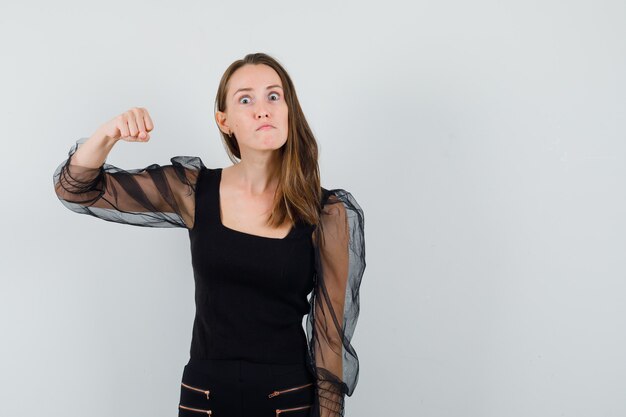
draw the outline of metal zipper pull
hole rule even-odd
[[[208,409],[208,410],[189,407],[179,404],[179,407],[185,409],[193,411],[207,413],[208,417],[212,415],[212,410]]]
[[[303,406],[285,409],[276,409],[276,415],[277,417],[283,412],[287,412],[299,410],[307,408],[312,407],[312,405],[305,405],[307,406]]]
[[[304,385],[287,389],[278,391],[274,391],[268,395],[268,398],[272,398],[283,393],[304,388],[308,386],[313,385],[313,383],[309,383]]]
[[[189,385],[182,382],[180,384],[187,388],[201,392],[205,393],[206,394],[206,398],[209,399],[210,390],[206,390],[194,387]]]

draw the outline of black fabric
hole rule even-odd
[[[302,321],[309,310],[307,296],[313,288],[314,253],[310,236],[312,227],[300,224],[295,226],[283,239],[257,236],[225,227],[220,220],[219,191],[222,169],[203,169],[196,187],[196,211],[194,227],[189,232],[195,283],[196,313],[190,357],[195,358],[226,359],[243,359],[251,361],[273,363],[306,363],[307,343]]]
[[[190,353],[190,358],[212,360],[247,360],[262,363],[306,365],[315,380],[315,394],[311,417],[336,417],[344,415],[344,400],[354,392],[359,376],[359,359],[351,343],[360,310],[359,292],[365,265],[364,212],[351,194],[343,189],[324,189],[320,223],[316,225],[296,224],[284,239],[257,236],[229,229],[220,223],[218,196],[221,168],[207,169],[199,157],[183,156],[172,157],[169,166],[153,164],[142,169],[125,170],[106,163],[98,168],[79,167],[71,163],[71,156],[87,138],[81,138],[71,147],[67,159],[58,166],[53,175],[54,188],[60,201],[71,211],[118,223],[148,227],[179,227],[188,229],[196,289],[195,296],[196,308]],[[302,328],[302,318],[307,312],[305,334]]]
[[[163,166],[153,164],[144,168],[125,170],[106,163],[98,168],[83,167],[72,164],[72,156],[76,151],[88,138],[84,137],[77,140],[68,153],[68,158],[57,167],[53,175],[55,190],[59,199],[68,209],[81,214],[87,214],[108,221],[146,227],[186,227],[183,216],[192,216],[193,212],[195,191],[194,189],[198,174],[204,165],[199,157],[179,156],[171,158],[171,164]]]
[[[308,417],[312,415],[315,393],[315,378],[304,364],[281,364],[259,363],[241,360],[190,359],[184,369],[181,384],[178,417],[196,416],[210,413],[214,416],[245,417],[274,417],[278,414],[290,416]]]

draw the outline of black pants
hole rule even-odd
[[[182,378],[178,417],[198,417],[204,415],[214,417],[310,417],[314,398],[314,378],[304,364],[278,364],[256,363],[240,360],[203,360],[191,358],[184,368]]]

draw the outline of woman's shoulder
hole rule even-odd
[[[202,160],[201,157],[195,156],[189,156],[179,155],[170,158],[172,165],[189,169],[206,172],[208,174],[215,174],[219,171],[223,170],[225,168],[219,167],[207,167]]]
[[[201,158],[197,156],[189,156],[180,155],[169,158],[173,166],[181,166],[185,168],[198,170],[202,170],[207,169],[203,162]]]
[[[321,186],[322,194],[322,205],[337,203],[341,202],[346,203],[357,202],[351,192],[344,188],[337,188],[327,189]]]

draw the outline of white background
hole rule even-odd
[[[106,161],[122,168],[141,168],[153,163],[165,164],[175,155],[199,155],[208,167],[229,166],[212,113],[220,76],[230,63],[250,52],[265,52],[277,58],[292,76],[303,109],[319,143],[323,187],[350,190],[365,212],[367,265],[361,289],[361,313],[353,341],[361,366],[357,390],[346,402],[346,416],[508,417],[549,416],[626,416],[626,262],[626,144],[626,4],[622,1],[456,1],[431,2],[211,2],[119,1],[97,2],[2,2],[0,6],[1,227],[0,296],[0,416],[176,416],[182,370],[188,358],[194,312],[193,285],[188,236],[184,229],[151,229],[112,223],[68,211],[55,196],[51,176],[78,137],[90,136],[98,126],[135,105],[148,108],[156,126],[148,143],[119,142]]]

